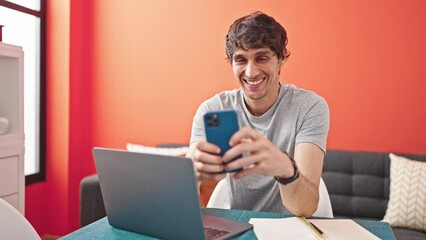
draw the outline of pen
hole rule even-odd
[[[321,230],[316,226],[305,218],[304,217],[300,218],[308,225],[315,234],[318,239],[324,239],[323,232],[322,230]]]
[[[323,232],[315,225],[311,222],[309,222],[322,236],[323,234]]]

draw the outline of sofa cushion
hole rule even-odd
[[[390,173],[390,197],[384,221],[389,222],[391,226],[398,227],[405,227],[422,231],[426,231],[426,163],[412,160],[394,154],[390,154],[389,156],[391,160]]]
[[[382,219],[386,210],[389,193],[389,161],[386,154],[363,152],[328,150],[324,161],[323,178],[326,184],[335,215],[353,218],[376,219]]]
[[[156,147],[152,147],[138,144],[128,143],[127,142],[126,147],[127,151],[135,152],[164,155],[177,156],[185,156],[189,149],[190,148],[186,145],[172,144],[163,144]]]

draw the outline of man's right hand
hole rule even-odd
[[[188,153],[186,157],[191,158],[193,162],[195,174],[198,181],[206,180],[210,180],[219,181],[225,177],[225,173],[222,173],[224,169],[223,158],[219,155],[220,151],[219,147],[213,144],[206,141],[200,141],[191,144]]]

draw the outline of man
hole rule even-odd
[[[329,125],[329,112],[327,104],[323,98],[312,92],[300,89],[292,85],[281,84],[279,78],[282,66],[290,55],[286,47],[288,39],[285,29],[271,17],[259,11],[236,20],[231,26],[226,37],[226,52],[235,76],[241,87],[237,89],[220,93],[202,103],[194,118],[192,130],[190,149],[187,156],[193,159],[196,176],[199,182],[206,179],[217,180],[225,178],[231,189],[230,202],[231,209],[292,213],[299,216],[309,217],[316,211],[319,198],[318,189],[321,175]],[[203,115],[208,111],[234,108],[239,114],[240,130],[231,137],[230,143],[232,147],[222,157],[218,156],[220,150],[218,146],[206,142],[203,121]],[[223,170],[230,171],[242,167],[243,171],[236,173],[218,174]],[[231,162],[229,161],[244,153],[249,153]]]

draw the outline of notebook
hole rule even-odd
[[[356,240],[360,239],[365,240],[381,240],[376,236],[351,219],[310,219],[308,220],[302,217],[290,217],[288,218],[276,218],[272,219],[258,218],[251,218],[249,222],[253,224],[256,237],[260,240],[278,240],[283,239],[283,235],[287,239],[300,240],[298,239],[309,240],[315,240],[319,239],[330,240],[339,240],[343,239],[348,240]]]
[[[252,224],[239,222],[211,216],[203,215],[200,207],[196,180],[191,159],[180,157],[131,152],[122,150],[99,148],[93,148],[96,167],[99,177],[102,194],[109,224],[116,228],[164,239],[227,239],[252,228]],[[213,238],[209,235],[213,232]]]

